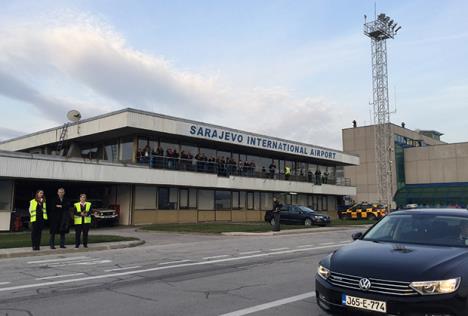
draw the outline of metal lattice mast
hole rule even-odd
[[[373,21],[369,22],[365,21],[364,28],[364,34],[371,38],[372,58],[373,105],[373,109],[375,129],[375,144],[377,187],[379,202],[384,203],[390,209],[393,197],[392,190],[392,170],[391,159],[392,139],[390,123],[390,116],[388,90],[387,51],[386,39],[393,39],[400,28],[389,17],[382,13]]]

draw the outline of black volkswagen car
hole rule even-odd
[[[369,315],[438,316],[455,316],[468,315],[468,211],[452,209],[419,209],[395,212],[385,217],[366,232],[352,235],[355,241],[330,254],[320,262],[316,279],[316,296],[318,304],[322,309],[332,313]]]
[[[330,217],[324,214],[319,213],[305,206],[299,205],[292,205],[286,204],[281,207],[280,214],[280,222],[286,224],[290,224],[310,226],[314,225],[323,226],[329,225],[331,221]],[[273,213],[270,211],[266,212],[264,220],[274,226],[274,220]]]

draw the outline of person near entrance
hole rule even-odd
[[[273,207],[272,211],[274,220],[273,231],[280,231],[280,213],[282,205],[280,203],[276,197],[274,197],[273,200]]]
[[[45,198],[43,190],[37,190],[34,198],[30,202],[29,208],[31,228],[31,232],[32,248],[34,252],[40,250],[42,230],[44,226],[45,221],[48,219],[47,214]]]
[[[91,223],[92,206],[90,202],[87,202],[87,198],[86,194],[80,194],[80,202],[74,203],[74,214],[75,236],[75,248],[79,248],[81,241],[81,234],[82,238],[83,245],[86,249],[88,246],[88,234]]]
[[[55,249],[55,235],[60,233],[60,248],[66,248],[65,243],[65,236],[69,231],[70,209],[70,205],[69,201],[65,197],[65,192],[64,188],[59,188],[56,197],[55,202],[52,206],[50,211],[48,215],[49,218],[50,236],[49,244],[51,249]]]

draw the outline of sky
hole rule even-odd
[[[468,142],[468,18],[468,1],[402,0],[361,1],[339,0],[305,1],[249,0],[122,1],[116,0],[48,1],[0,1],[0,140],[64,124],[67,110],[78,109],[85,118],[128,107],[136,108],[338,149],[342,148],[341,129],[351,127],[353,119],[360,125],[370,124],[372,93],[370,40],[362,33],[363,15],[373,18],[375,5],[378,13],[385,12],[403,27],[395,38],[387,42],[390,104],[392,111],[391,121],[397,124],[404,122],[409,129],[434,129],[446,134],[441,138],[448,142]]]

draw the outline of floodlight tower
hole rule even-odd
[[[375,129],[375,144],[377,184],[378,194],[380,202],[386,204],[390,210],[393,197],[392,190],[392,164],[391,153],[392,151],[389,102],[388,91],[387,52],[386,39],[393,39],[401,27],[390,18],[381,12],[373,21],[367,22],[367,18],[365,15],[364,34],[371,38],[372,56],[372,72],[373,94],[373,109]]]

